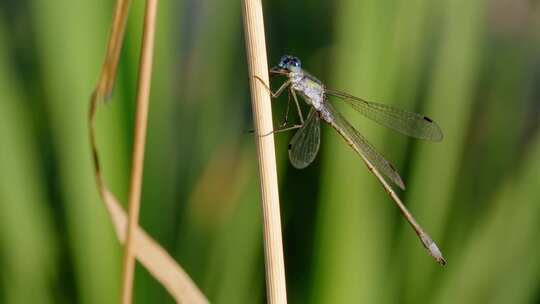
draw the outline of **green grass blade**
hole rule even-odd
[[[537,136],[536,142],[529,149],[527,158],[523,161],[523,165],[516,175],[510,177],[500,190],[496,191],[492,207],[484,219],[472,233],[470,239],[461,246],[460,250],[456,252],[455,264],[441,283],[441,288],[436,297],[436,303],[527,303],[534,298],[538,288],[535,283],[540,275],[540,266],[537,255],[539,249],[540,239],[538,233],[540,218],[540,192],[538,188],[538,172],[540,172],[540,137]]]
[[[45,185],[39,177],[43,175],[39,164],[38,149],[30,115],[19,90],[20,86],[11,75],[7,48],[10,44],[5,38],[2,29],[0,29],[0,83],[4,86],[0,93],[0,112],[3,116],[0,120],[0,239],[2,274],[1,294],[6,303],[54,303],[52,289],[53,281],[57,275],[57,269],[55,247],[57,243],[51,221],[51,214],[47,207],[50,203],[46,197]]]
[[[483,1],[446,1],[441,12],[444,21],[441,42],[437,56],[428,101],[425,109],[442,127],[445,137],[443,142],[435,144],[419,143],[419,149],[413,160],[412,174],[406,199],[416,217],[439,245],[444,252],[446,247],[441,242],[447,219],[455,185],[464,144],[469,116],[472,108],[472,97],[478,63],[479,50],[481,46],[481,33]],[[406,264],[406,275],[404,279],[407,302],[414,303],[427,300],[430,291],[433,271],[440,275],[444,271],[420,250],[419,245],[414,236],[404,226],[402,244],[407,256],[396,256]],[[449,266],[453,263],[450,255]]]

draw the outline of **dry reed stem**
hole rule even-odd
[[[271,103],[269,94],[263,85],[253,77],[259,76],[266,84],[269,80],[268,75],[262,5],[260,0],[243,0],[243,18],[252,103],[259,169],[261,195],[264,225],[263,229],[264,235],[264,242],[267,294],[268,303],[287,303],[282,239],[276,165],[273,135],[261,136],[259,134],[269,134],[273,129]]]
[[[130,0],[118,0],[117,3],[108,44],[107,54],[104,62],[98,84],[91,97],[88,118],[89,134],[96,180],[99,192],[113,224],[118,238],[121,243],[125,243],[127,223],[126,215],[120,204],[109,191],[102,177],[95,131],[95,117],[98,106],[101,102],[110,96],[115,83],[118,61],[124,35]],[[141,263],[168,291],[177,303],[186,303],[205,304],[209,302],[186,273],[167,252],[138,226],[134,236],[134,247],[135,256]]]
[[[122,303],[127,304],[132,303],[134,269],[135,265],[134,234],[137,228],[140,209],[140,202],[144,161],[144,154],[146,138],[147,121],[149,104],[154,46],[156,18],[158,0],[147,0],[146,3],[140,61],[135,123],[134,132],[134,141],[132,157],[132,163],[131,178],[128,209],[128,225],[125,245],[124,262],[122,285]]]

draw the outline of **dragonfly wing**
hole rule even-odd
[[[421,139],[436,141],[441,141],[443,137],[440,127],[432,120],[428,117],[420,114],[399,109],[383,104],[367,101],[349,94],[343,92],[331,90],[326,90],[326,95],[335,96],[342,99],[360,113],[378,123],[408,136]]]
[[[330,115],[328,121],[357,153],[359,153],[363,160],[374,167],[402,189],[406,189],[403,181],[393,165],[377,152],[374,148],[331,104],[330,103],[325,104]]]
[[[318,152],[320,144],[320,120],[318,112],[312,107],[307,118],[302,127],[295,134],[291,140],[289,146],[289,158],[292,165],[298,169],[302,169],[308,166],[315,158]]]

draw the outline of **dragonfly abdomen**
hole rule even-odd
[[[332,125],[334,121],[334,119],[332,115],[325,105],[323,103],[320,109],[318,109],[319,114],[321,118],[322,119],[326,122]]]

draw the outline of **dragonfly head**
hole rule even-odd
[[[270,71],[271,74],[288,74],[292,72],[295,73],[299,72],[301,69],[301,62],[299,58],[289,55],[285,55],[281,57],[281,58],[278,65],[272,68]]]

